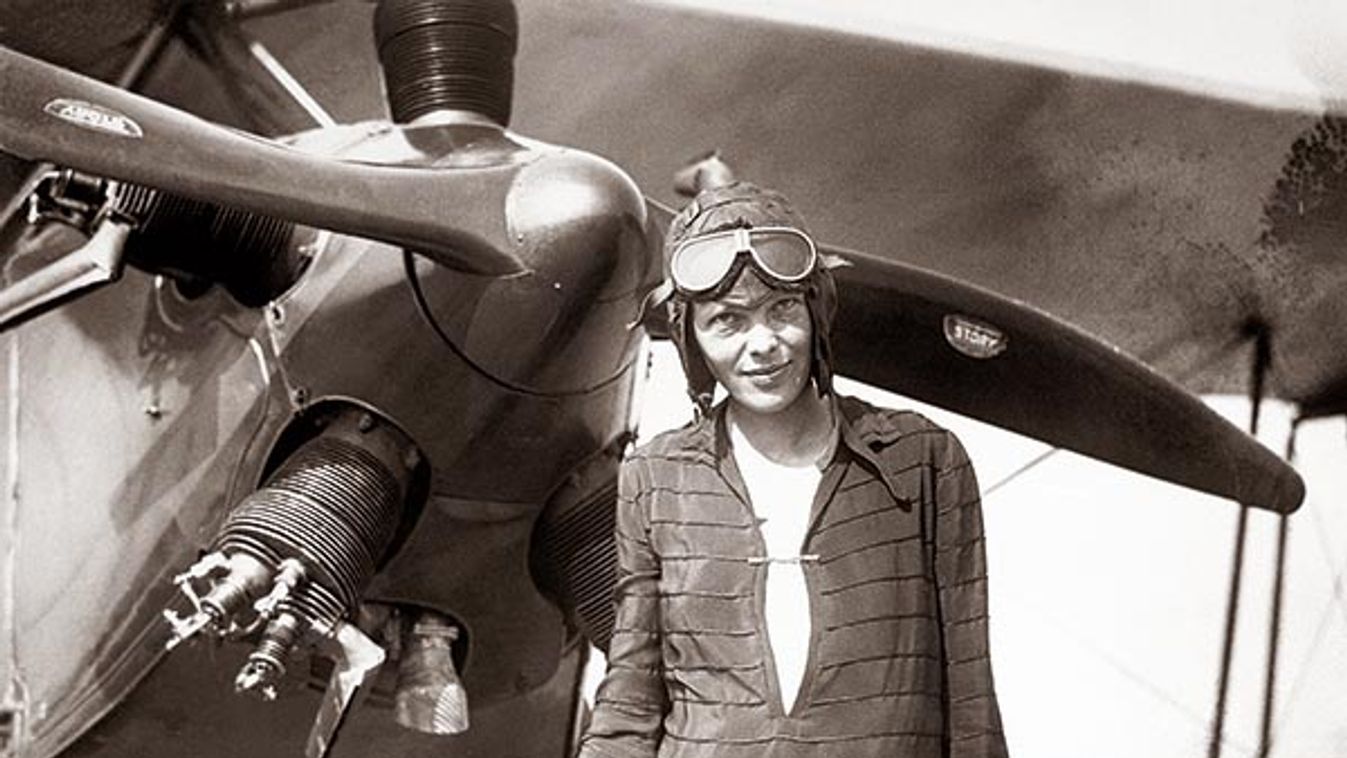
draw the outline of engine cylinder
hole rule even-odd
[[[513,91],[513,62],[518,36],[517,12],[512,0],[384,0],[377,8],[374,21],[374,34],[392,116],[397,123],[407,123],[429,112],[445,109],[476,112],[503,126],[509,124]]]
[[[614,530],[617,499],[617,470],[621,447],[620,443],[580,467],[553,496],[535,524],[530,559],[535,580],[557,603],[579,630],[600,650],[607,652],[614,626],[612,588],[617,579]]]
[[[137,221],[137,228],[128,241],[127,261],[147,271],[166,274],[180,281],[187,290],[221,284],[238,302],[251,307],[262,306],[288,289],[302,274],[309,260],[294,242],[298,230],[295,224],[272,217],[231,208],[133,184],[121,184],[115,199],[117,211]]]
[[[299,448],[285,460],[264,486],[245,499],[229,514],[212,548],[224,554],[244,553],[274,567],[291,557],[303,564],[309,578],[279,605],[310,622],[319,621],[329,626],[356,608],[362,592],[385,557],[400,524],[411,471],[387,461],[345,433],[322,434]]]

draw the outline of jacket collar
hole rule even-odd
[[[901,496],[870,443],[875,436],[871,420],[867,417],[869,410],[866,404],[835,394],[829,395],[833,400],[839,435],[828,468],[852,460],[869,469],[884,485],[900,508],[910,511],[911,503]],[[712,408],[711,412],[698,420],[689,441],[696,449],[710,452],[717,468],[725,479],[744,501],[748,501],[746,489],[732,455],[727,426],[728,400],[723,400]]]

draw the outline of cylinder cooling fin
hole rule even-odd
[[[317,408],[292,425],[292,436],[281,440],[280,460],[258,489],[241,500],[227,515],[204,557],[175,580],[195,611],[187,618],[165,611],[173,632],[169,648],[199,633],[248,641],[255,646],[235,680],[235,690],[273,699],[292,649],[309,644],[331,653],[337,665],[310,738],[311,756],[323,755],[330,747],[345,711],[384,662],[385,652],[355,625],[365,588],[415,525],[429,480],[426,463],[415,444],[399,427],[367,410],[340,402]]]
[[[362,441],[341,433],[340,424],[334,433],[319,436],[292,454],[262,487],[231,512],[214,543],[213,551],[229,554],[242,553],[276,567],[289,557],[304,565],[308,582],[280,605],[308,619],[330,625],[357,605],[360,595],[384,557],[401,518],[407,479],[363,445]]]
[[[572,624],[598,648],[606,652],[612,635],[614,621],[612,589],[616,581],[616,549],[614,533],[617,498],[617,479],[622,443],[615,443],[599,455],[579,467],[553,495],[535,525],[530,560],[536,583],[560,606]]]
[[[253,308],[266,304],[290,288],[302,275],[311,257],[303,242],[314,233],[290,222],[133,184],[118,184],[113,199],[116,212],[135,221],[136,229],[128,241],[126,252],[128,262],[144,270],[173,277],[185,293],[200,292],[215,284],[221,285],[240,303]]]
[[[375,43],[383,70],[390,109],[395,122],[407,123],[427,113],[444,109],[468,111],[480,114],[503,126],[510,122],[513,90],[513,62],[518,36],[517,12],[512,0],[382,0],[376,10],[374,22]]]

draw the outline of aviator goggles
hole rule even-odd
[[[756,227],[731,229],[691,238],[679,244],[671,255],[671,279],[676,289],[686,295],[700,295],[716,290],[737,267],[736,262],[746,252],[763,273],[782,283],[798,283],[811,275],[818,264],[817,248],[811,238],[800,230],[790,227]]]

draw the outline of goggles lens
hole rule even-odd
[[[734,268],[736,260],[741,253],[748,253],[762,272],[779,281],[791,283],[803,280],[811,274],[817,264],[817,252],[813,241],[801,231],[787,227],[763,227],[748,229],[733,229],[687,240],[675,249],[671,262],[671,276],[677,289],[690,293],[703,293],[716,288]]]

